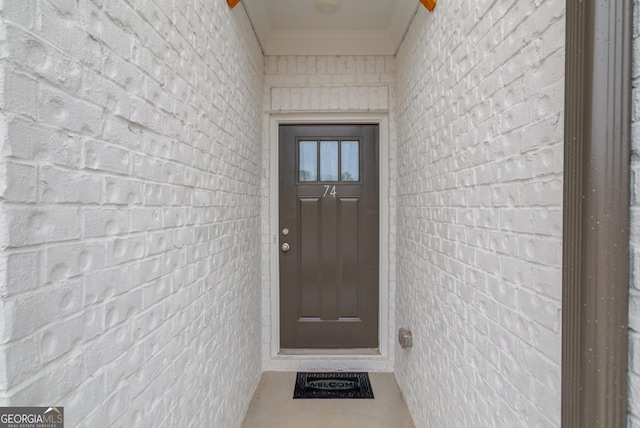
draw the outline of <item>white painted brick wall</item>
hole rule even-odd
[[[68,426],[239,426],[260,373],[260,264],[260,211],[263,56],[241,5],[231,11],[224,0],[11,0],[2,2],[2,58],[0,64],[0,184],[0,405],[64,405]]]
[[[638,88],[640,81],[640,1],[634,0],[633,53],[633,69],[632,76],[633,80],[632,113],[631,182],[631,199],[630,258],[629,323],[629,358],[628,381],[628,407],[629,413],[628,428],[640,428],[640,92]]]
[[[390,93],[394,88],[395,76],[395,58],[391,56],[270,56],[265,58],[265,73],[266,95],[265,107],[268,112],[322,112],[367,111],[389,111],[391,106]]]
[[[269,254],[273,239],[269,232],[271,223],[270,210],[270,184],[273,179],[269,165],[271,153],[269,122],[269,115],[273,113],[310,113],[321,119],[325,113],[379,112],[388,113],[390,118],[396,117],[395,84],[396,75],[395,56],[267,56],[265,60],[263,151],[262,210],[263,228],[263,276],[262,313],[263,365],[269,368],[271,347],[271,329],[274,321],[271,317],[271,271],[278,267],[271,265]],[[389,237],[389,278],[382,278],[389,283],[390,314],[388,335],[391,341],[395,333],[395,278],[393,274],[395,267],[395,240],[394,217],[392,208]],[[395,122],[391,120],[389,126],[389,159],[380,159],[388,165],[390,179],[389,206],[393,208],[395,201]],[[391,363],[393,359],[393,349],[390,356]]]
[[[432,15],[420,8],[397,55],[398,153],[397,324],[413,330],[414,348],[396,351],[396,376],[418,427],[547,427],[560,425],[561,277],[564,55],[564,2],[483,1],[469,2],[457,0],[439,4]]]

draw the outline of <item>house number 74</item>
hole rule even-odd
[[[336,197],[336,187],[334,184],[333,186],[329,185],[324,185],[325,190],[323,196],[324,197],[330,196],[334,198]]]

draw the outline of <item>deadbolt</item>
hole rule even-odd
[[[287,243],[283,243],[281,247],[282,251],[284,252],[288,252],[290,249],[290,245]]]
[[[281,233],[283,234],[281,235],[287,236],[289,233],[289,229],[287,228],[283,228]]]

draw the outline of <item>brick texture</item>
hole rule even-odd
[[[480,1],[470,3],[459,0],[440,5],[432,15],[420,8],[397,55],[398,150],[397,253],[397,325],[413,330],[414,346],[407,351],[396,349],[396,374],[417,426],[452,427],[547,427],[560,425],[561,275],[564,54],[564,2]]]
[[[395,74],[395,58],[391,56],[270,56],[265,58],[265,108],[267,112],[333,112],[356,111],[389,111],[393,101],[389,94],[394,90]]]
[[[389,112],[390,198],[390,328],[405,326],[414,332],[414,348],[393,350],[396,374],[417,426],[547,427],[560,425],[560,353],[562,144],[564,57],[564,2],[449,1],[430,14],[420,7],[396,56],[263,56],[241,6],[231,11],[223,0],[6,0],[1,2],[0,109],[0,405],[65,405],[69,426],[238,426],[269,352],[270,319],[269,208],[269,112]],[[640,91],[634,90],[633,130],[629,401],[629,427],[640,427],[640,247],[638,234],[640,173]],[[634,84],[640,79],[640,3],[635,1],[634,42]]]
[[[633,50],[633,83],[632,106],[631,179],[631,205],[630,214],[631,220],[630,253],[630,268],[631,274],[629,296],[629,358],[628,381],[628,407],[629,413],[628,428],[640,428],[640,180],[640,92],[638,88],[640,84],[640,1],[634,0]]]
[[[2,50],[0,61],[1,112],[0,197],[0,405],[64,405],[68,426],[239,426],[260,373],[260,264],[260,211],[263,56],[242,7],[230,10],[225,1],[184,0],[12,0],[2,2]]]

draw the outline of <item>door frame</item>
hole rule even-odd
[[[269,117],[269,264],[269,313],[270,323],[268,360],[265,365],[265,370],[352,370],[393,371],[393,352],[392,339],[394,328],[394,317],[390,310],[390,303],[393,297],[391,288],[389,247],[390,239],[390,191],[389,122],[388,113],[348,112],[322,112],[314,113],[272,113]],[[279,216],[278,206],[279,196],[278,180],[279,174],[278,150],[279,146],[279,126],[287,124],[305,125],[332,124],[375,124],[379,126],[379,297],[379,323],[378,327],[379,347],[377,351],[367,350],[330,350],[314,352],[304,351],[283,354],[280,349],[280,314],[279,295],[280,289],[279,266],[280,251],[278,246]]]

